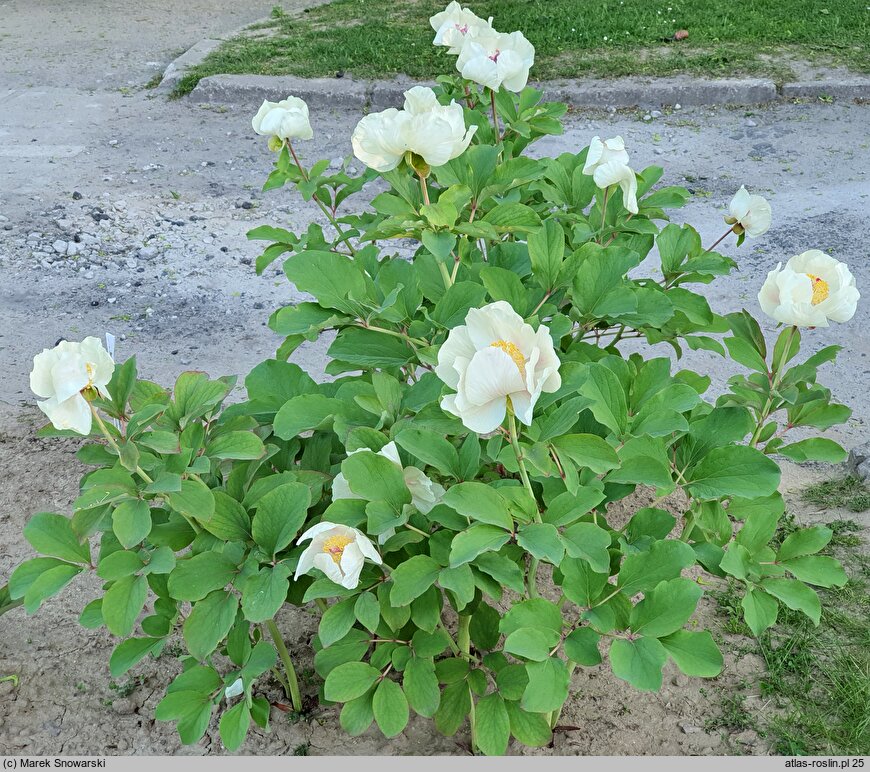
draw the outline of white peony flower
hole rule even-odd
[[[738,234],[745,231],[746,235],[753,238],[762,235],[769,229],[771,222],[771,208],[766,199],[758,195],[750,195],[744,186],[742,185],[729,204],[729,215],[724,218],[726,223],[736,226],[734,230]]]
[[[92,413],[88,402],[82,394],[82,390],[93,389],[103,396],[109,395],[106,389],[114,370],[114,362],[97,337],[89,337],[80,342],[62,341],[54,349],[45,349],[34,357],[30,380],[31,390],[44,399],[36,403],[58,430],[70,429],[84,435],[91,433]]]
[[[634,214],[638,214],[637,191],[637,180],[634,171],[626,164],[614,159],[597,166],[594,171],[593,178],[599,188],[605,189],[613,185],[619,185],[623,193],[623,204],[628,211]]]
[[[561,380],[558,370],[560,363],[547,327],[542,324],[536,331],[519,316],[506,301],[498,301],[482,308],[470,310],[463,325],[453,328],[439,350],[436,374],[458,393],[442,398],[441,408],[459,417],[467,428],[481,434],[494,431],[505,418],[508,402],[521,422],[531,426],[535,403],[542,392],[553,393],[561,387]]]
[[[377,454],[387,458],[402,470],[404,481],[411,494],[413,506],[421,513],[427,514],[440,502],[446,490],[441,485],[429,479],[421,470],[414,466],[402,467],[396,443],[390,440]],[[332,499],[359,499],[360,497],[353,493],[343,473],[339,472],[333,480],[332,491]],[[378,536],[378,541],[382,544],[395,534],[395,529],[391,528]],[[349,456],[367,449],[362,448],[348,452]]]
[[[477,126],[465,127],[463,107],[454,101],[445,106],[439,104],[432,89],[418,86],[405,92],[404,110],[392,108],[363,117],[357,125],[351,139],[355,156],[367,166],[382,173],[396,168],[407,153],[417,154],[431,167],[440,166],[462,154],[468,146]]]
[[[492,16],[488,22],[480,18],[469,9],[463,7],[454,0],[444,10],[430,17],[430,24],[435,33],[433,45],[448,47],[448,54],[458,54],[467,36],[475,36],[478,32],[489,28],[492,21]]]
[[[583,174],[592,176],[597,168],[611,161],[616,161],[626,166],[629,162],[629,156],[625,149],[623,138],[619,136],[601,141],[600,137],[596,136],[591,140],[583,170]]]
[[[313,138],[313,131],[310,124],[308,107],[304,100],[294,96],[290,96],[279,102],[264,101],[252,120],[252,127],[257,134],[270,137],[277,137],[281,140],[301,139],[305,140]]]
[[[853,318],[860,295],[855,279],[845,263],[839,261],[819,250],[810,250],[789,259],[784,268],[780,262],[775,270],[770,272],[759,293],[758,297],[762,310],[773,319],[781,323],[803,327],[826,327],[830,321],[845,322]]]
[[[530,69],[534,63],[535,51],[534,47],[521,32],[501,33],[492,28],[478,29],[475,34],[465,36],[456,64],[457,68],[463,77],[478,83],[495,91],[502,87],[513,92],[519,92],[524,89],[528,81]]]
[[[332,581],[348,589],[354,589],[358,584],[361,571],[366,557],[379,566],[383,561],[372,543],[361,531],[348,526],[326,522],[322,522],[309,529],[298,538],[297,545],[311,538],[311,543],[300,556],[294,579],[309,572],[313,568],[319,569]]]

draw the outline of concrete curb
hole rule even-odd
[[[670,78],[625,78],[613,80],[555,81],[534,84],[543,89],[548,99],[566,102],[575,107],[655,108],[677,104],[684,106],[765,104],[782,99],[830,97],[840,100],[870,99],[870,77],[860,77],[787,83],[778,88],[772,80],[751,78],[709,80],[681,76]],[[361,81],[350,78],[323,78],[309,79],[290,76],[217,75],[203,78],[188,97],[194,102],[254,106],[266,99],[275,100],[291,94],[301,97],[312,106],[379,110],[402,104],[404,90],[418,83],[406,77],[377,81]]]
[[[165,70],[161,81],[156,90],[160,93],[170,93],[184,76],[187,70],[201,63],[207,55],[220,46],[223,41],[207,38],[200,41],[170,63]]]

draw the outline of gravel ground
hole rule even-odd
[[[299,298],[274,266],[257,278],[252,265],[259,246],[244,239],[246,230],[265,222],[302,230],[316,213],[288,191],[259,192],[272,160],[264,142],[250,133],[251,105],[232,108],[167,101],[142,86],[180,51],[205,35],[219,35],[268,12],[273,1],[192,0],[183,7],[169,0],[140,1],[128,22],[126,2],[80,0],[76,3],[0,0],[0,354],[0,469],[0,584],[30,551],[19,533],[28,516],[39,509],[64,510],[75,496],[81,469],[74,458],[75,442],[33,439],[35,420],[27,379],[32,355],[61,338],[113,332],[118,338],[118,356],[137,355],[142,375],[168,383],[184,368],[239,374],[274,352],[278,340],[264,324],[274,307]],[[696,225],[708,244],[723,232],[722,212],[740,183],[770,198],[775,222],[769,234],[737,251],[731,242],[723,250],[739,258],[740,271],[711,290],[711,301],[721,313],[745,306],[757,312],[756,291],[768,269],[797,252],[817,246],[850,263],[862,287],[868,287],[868,106],[818,103],[778,105],[755,109],[685,109],[666,114],[604,111],[570,115],[565,136],[539,143],[539,153],[577,152],[594,135],[622,134],[638,168],[657,162],[666,167],[665,182],[689,186],[696,196],[680,216]],[[141,679],[112,690],[106,666],[112,641],[77,627],[74,616],[90,597],[86,583],[54,600],[32,620],[19,609],[0,619],[0,674],[18,673],[22,684],[0,683],[0,753],[176,753],[179,742],[169,727],[155,725],[150,716],[166,678],[167,658],[145,666]],[[583,730],[558,734],[553,753],[669,753],[766,752],[758,737],[704,732],[703,723],[715,710],[712,700],[676,675],[660,695],[640,695],[610,676],[596,671],[577,675],[578,692],[565,719]],[[387,743],[373,733],[351,742],[338,733],[334,712],[326,710],[292,726],[279,715],[272,735],[258,734],[246,752],[289,753],[310,742],[310,753],[462,753],[455,740],[433,739],[427,724],[418,721],[398,740]],[[849,424],[830,432],[849,448],[867,439],[870,402],[866,399],[869,307],[864,302],[853,322],[806,335],[810,351],[835,342],[845,346],[839,363],[824,376],[836,396],[855,409]],[[305,160],[342,159],[357,115],[319,110],[311,116],[317,137],[302,147]],[[709,688],[725,690],[759,672],[761,662],[729,655],[725,674]],[[730,371],[717,357],[696,351],[685,361],[721,381]],[[311,343],[293,355],[317,377],[322,375],[325,346]],[[291,612],[281,621],[303,648],[312,627],[303,612]],[[789,469],[792,490],[828,469]],[[220,752],[215,731],[187,753]],[[46,30],[38,45],[29,30]]]

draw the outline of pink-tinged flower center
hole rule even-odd
[[[494,62],[497,62],[500,55],[500,50],[496,49],[494,53],[488,57],[488,58]]]
[[[466,35],[469,29],[468,24],[462,25],[455,23],[455,29],[460,32],[461,35]]]
[[[336,535],[328,538],[324,541],[322,549],[324,553],[328,554],[336,564],[340,564],[344,549],[355,540],[352,537],[344,535]]]

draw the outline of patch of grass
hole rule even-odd
[[[545,3],[532,3],[527,0],[471,0],[467,4],[481,17],[495,16],[494,25],[502,31],[522,30],[537,49],[533,78],[547,79],[555,77],[691,74],[731,76],[737,73],[764,73],[781,79],[791,73],[786,60],[790,57],[870,71],[867,40],[870,35],[870,17],[864,0],[803,0],[799,3],[765,0],[606,0],[592,6],[577,0],[549,0]],[[360,78],[378,78],[401,73],[417,78],[430,78],[453,68],[454,58],[432,45],[428,18],[445,6],[444,0],[338,0],[297,15],[288,15],[276,7],[270,19],[224,44],[178,84],[177,93],[188,93],[203,76],[221,73],[290,74],[307,77],[353,75]],[[684,28],[690,34],[686,40],[674,42],[674,33]]]
[[[862,512],[870,509],[870,489],[858,478],[850,476],[841,479],[825,481],[808,487],[803,494],[804,499],[818,506],[825,508],[839,507],[848,509],[855,512]]]
[[[870,560],[862,551],[863,541],[858,523],[846,520],[830,523],[835,535],[825,552],[841,559],[850,578],[844,588],[819,589],[823,611],[821,623],[816,628],[805,615],[780,605],[778,623],[757,642],[757,651],[765,660],[767,671],[758,682],[761,694],[778,707],[764,728],[772,743],[772,752],[781,755],[862,755],[870,752]],[[735,599],[726,591],[716,598],[720,605],[736,617]],[[734,722],[740,718],[733,705],[724,705],[722,721]],[[793,528],[792,518],[784,518],[780,540]]]

